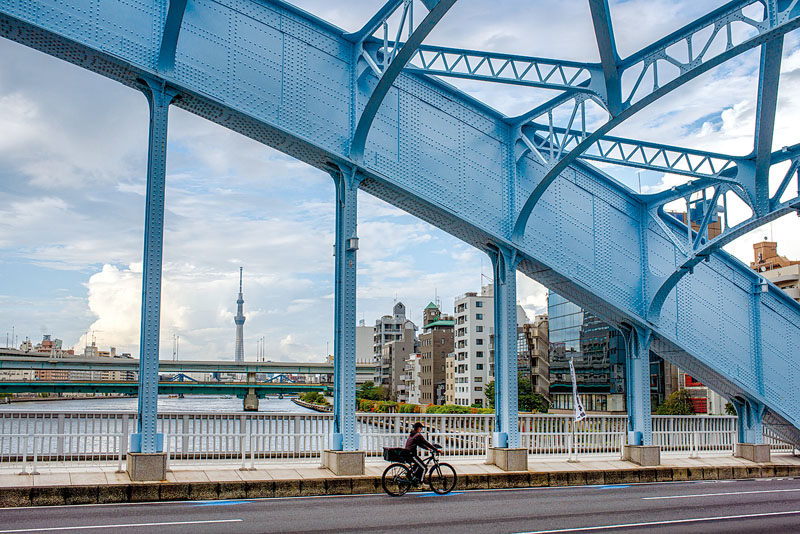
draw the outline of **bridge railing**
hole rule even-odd
[[[159,431],[164,433],[171,465],[207,463],[239,464],[246,469],[269,462],[317,459],[327,446],[332,427],[332,415],[323,413],[161,413],[158,422]],[[0,412],[0,467],[32,472],[42,466],[77,465],[106,465],[122,469],[130,434],[136,431],[136,414],[128,412],[17,412]],[[383,447],[403,447],[410,428],[415,421],[425,422],[429,440],[441,444],[449,456],[482,457],[491,443],[495,417],[491,414],[394,414],[358,413],[357,430],[361,438],[360,447],[370,457],[381,457]],[[532,456],[618,455],[626,441],[627,423],[625,416],[610,415],[592,416],[576,424],[570,415],[546,414],[521,414],[520,419],[522,444]],[[702,452],[729,453],[733,451],[737,432],[735,417],[703,416],[653,416],[653,441],[665,452],[685,453],[694,457]],[[763,440],[779,451],[791,451],[792,447],[766,431]]]

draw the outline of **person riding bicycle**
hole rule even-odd
[[[425,467],[417,453],[417,447],[421,447],[430,451],[435,451],[438,449],[424,438],[420,430],[425,428],[423,422],[415,422],[404,447],[407,452],[410,461],[413,465],[412,473],[416,482],[420,482],[424,474]]]

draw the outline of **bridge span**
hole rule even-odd
[[[167,360],[159,360],[158,370],[163,373],[182,372],[246,374],[253,373],[309,374],[333,374],[333,364],[325,363],[275,362],[250,362],[190,360],[175,361]],[[113,358],[56,357],[43,355],[28,355],[16,351],[12,352],[0,350],[0,369],[27,370],[72,370],[95,371],[140,371],[139,359]],[[357,364],[357,374],[371,377],[375,366],[371,364]]]
[[[365,191],[409,212],[487,253],[494,266],[496,423],[492,444],[509,454],[520,447],[516,393],[516,273],[517,269],[620,328],[627,342],[628,445],[635,447],[653,446],[649,385],[650,349],[733,401],[739,415],[739,441],[759,447],[764,423],[789,440],[800,444],[800,305],[720,248],[741,235],[800,207],[798,145],[774,151],[772,144],[784,35],[800,26],[800,3],[786,1],[732,0],[625,58],[619,57],[607,0],[589,0],[599,62],[586,63],[432,46],[423,41],[456,4],[455,0],[424,0],[424,17],[406,17],[411,1],[389,0],[358,32],[348,33],[281,0],[157,0],[144,4],[110,0],[100,10],[92,0],[5,0],[0,3],[0,35],[143,91],[151,107],[143,282],[139,432],[132,437],[131,450],[155,455],[161,445],[156,427],[161,268],[168,111],[172,104],[232,129],[331,174],[336,188],[334,420],[330,448],[354,452],[360,447],[355,415],[355,352],[358,191]],[[761,51],[754,148],[747,156],[728,155],[607,135],[625,120],[709,70],[750,50]],[[449,76],[553,90],[554,98],[518,117],[508,117],[441,81]],[[687,183],[656,194],[640,195],[590,165],[591,160],[688,176]],[[741,201],[752,213],[741,222],[729,220],[726,199]],[[689,219],[685,225],[664,211],[674,200],[685,202]],[[712,221],[721,220],[721,234],[712,238],[707,230]],[[594,128],[585,116],[596,112],[605,118]],[[781,175],[775,191],[770,190],[769,175]]]

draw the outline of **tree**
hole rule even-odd
[[[687,390],[678,390],[669,395],[669,397],[660,405],[656,408],[655,413],[657,415],[692,415],[695,413]]]
[[[521,375],[518,376],[518,407],[520,411],[527,412],[546,413],[548,410],[548,404],[546,399],[540,394],[532,392],[531,382]],[[495,392],[495,382],[493,381],[486,384],[484,391],[487,401],[488,408],[494,408]]]
[[[737,415],[737,413],[734,406],[731,402],[727,402],[725,406],[725,411],[727,415]]]
[[[380,386],[375,386],[373,382],[366,382],[356,391],[356,399],[377,400],[386,400],[390,396],[387,388]]]

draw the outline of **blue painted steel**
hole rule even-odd
[[[492,444],[497,447],[520,448],[520,441],[518,412],[517,335],[516,271],[519,261],[516,251],[503,246],[489,248],[489,255],[492,261],[494,274],[494,293],[495,399],[495,431]]]
[[[735,408],[738,416],[738,442],[742,443],[763,444],[763,415],[765,410],[765,406],[758,402],[745,398],[733,397],[731,401]]]
[[[165,74],[169,74],[173,71],[175,63],[175,54],[179,35],[186,6],[187,0],[169,0],[169,5],[164,30],[162,36],[158,60],[158,71]]]
[[[626,366],[627,372],[626,379],[627,383],[626,392],[628,419],[628,443],[632,445],[652,445],[652,433],[650,383],[650,343],[652,333],[646,329],[635,327],[622,329],[627,343]]]
[[[620,59],[617,52],[609,8],[607,0],[589,0],[590,8],[594,25],[595,37],[598,45],[605,85],[605,101],[611,115],[617,115],[622,111],[621,78],[619,67]]]
[[[147,77],[142,88],[148,100],[150,111],[150,129],[148,151],[148,161],[142,296],[142,317],[141,324],[138,411],[138,432],[131,436],[131,452],[153,453],[162,451],[161,445],[163,438],[156,431],[157,413],[161,287],[164,217],[167,128],[169,105],[178,92],[159,81]]]
[[[332,450],[355,451],[359,446],[359,437],[356,431],[355,411],[356,407],[356,283],[358,238],[357,233],[357,194],[360,181],[355,172],[338,170],[331,173],[335,183],[336,189],[335,274],[334,383],[333,433],[330,446]]]
[[[553,181],[598,140],[619,124],[651,103],[717,65],[766,42],[780,38],[786,33],[800,26],[800,5],[794,2],[765,2],[761,0],[734,0],[676,31],[618,63],[617,70],[618,80],[622,79],[625,71],[638,72],[637,80],[630,88],[619,87],[622,100],[619,112],[612,106],[605,108],[610,116],[608,121],[591,133],[587,128],[584,120],[581,125],[581,135],[575,137],[559,136],[553,132],[560,115],[553,112],[558,108],[568,112],[569,121],[565,130],[571,130],[578,115],[584,116],[587,95],[566,93],[518,118],[516,123],[521,129],[521,136],[525,137],[524,126],[538,119],[544,119],[548,132],[545,143],[556,150],[542,154],[546,160],[546,172],[520,209],[515,223],[514,234],[518,241],[523,236],[533,209]],[[756,34],[735,42],[733,25],[741,23],[750,26]],[[742,10],[752,6],[764,6],[764,21],[756,21],[744,15]],[[709,53],[712,44],[723,31],[727,32],[727,46],[723,52]],[[658,75],[659,66],[678,66],[680,74],[674,78],[666,80]],[[610,50],[604,50],[602,34],[598,34],[601,55],[608,57],[604,72],[607,82],[613,81],[609,78]],[[606,10],[593,7],[592,12],[596,30],[605,24],[601,18]],[[683,49],[688,52],[687,59],[682,58]],[[652,73],[651,79],[647,81],[648,72]],[[528,136],[528,144],[534,144]]]
[[[392,56],[387,66],[388,55],[391,54],[386,46],[382,49],[383,57],[383,62],[386,66],[382,72],[375,89],[373,90],[359,119],[350,148],[350,157],[359,163],[363,160],[364,150],[368,134],[377,113],[389,91],[402,70],[424,39],[452,6],[456,0],[440,0],[435,3],[431,3],[432,7],[428,14],[418,27],[411,34],[408,40],[399,50],[395,47],[391,52]],[[412,24],[412,20],[407,20],[405,11],[399,30],[398,35],[402,32],[404,23]],[[406,7],[411,7],[411,3],[405,3]]]
[[[771,284],[756,300],[752,290],[761,277],[718,248],[737,234],[798,208],[796,151],[773,153],[769,164],[788,158],[792,163],[768,209],[712,240],[660,211],[666,196],[642,197],[579,159],[583,151],[645,106],[719,64],[773,40],[800,26],[800,4],[785,1],[737,0],[714,11],[618,63],[619,74],[642,71],[642,79],[622,88],[622,111],[592,133],[583,124],[582,111],[591,106],[608,109],[602,96],[607,78],[583,73],[593,91],[574,90],[525,116],[509,118],[444,83],[410,68],[398,75],[375,114],[361,161],[350,158],[350,147],[359,118],[383,71],[376,61],[379,45],[368,30],[363,36],[366,55],[350,35],[279,0],[192,0],[185,10],[176,44],[174,69],[162,73],[158,66],[169,8],[166,0],[134,4],[117,0],[0,0],[0,35],[74,63],[135,88],[144,75],[158,78],[182,93],[176,105],[268,145],[325,171],[336,165],[360,181],[359,188],[421,218],[480,249],[492,243],[518,253],[519,270],[612,324],[651,330],[653,350],[725,396],[765,407],[762,420],[784,436],[800,444],[800,361],[800,306]],[[728,191],[749,197],[742,184],[726,175],[727,171],[698,179],[667,194],[700,197],[690,208],[700,225],[714,216],[716,191],[702,199],[703,187],[728,187]],[[345,333],[354,325],[355,253],[351,285],[337,297],[338,360],[343,366],[350,360]],[[346,186],[338,211],[355,232],[355,188]],[[760,316],[760,372],[756,373],[752,307]],[[677,77],[652,82],[648,74],[668,63],[678,68]],[[339,285],[348,285],[349,266],[340,250],[336,268]],[[338,409],[343,448],[348,435],[348,402]],[[753,5],[767,9],[763,22],[745,17],[742,10]],[[726,45],[719,54],[706,46],[718,35]],[[687,60],[673,54],[673,49],[693,44]],[[342,389],[350,383],[341,365],[336,375]],[[745,24],[752,33],[729,31],[736,24]],[[736,160],[736,173],[743,173],[745,165]],[[338,399],[354,398],[344,389]]]

